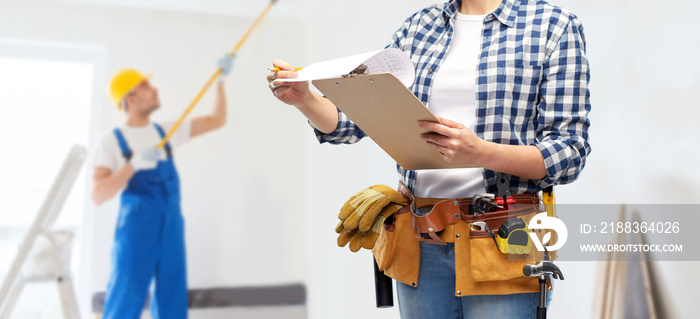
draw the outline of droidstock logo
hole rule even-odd
[[[547,246],[547,251],[554,251],[560,249],[565,243],[568,237],[568,230],[565,224],[559,219],[555,217],[549,217],[546,212],[535,215],[530,221],[528,227],[533,230],[537,229],[542,230],[553,230],[557,233],[558,237],[556,244],[552,246]],[[546,234],[543,238],[541,243],[535,232],[530,232],[529,235],[538,251],[545,251],[543,243],[548,243],[551,238],[551,232]]]

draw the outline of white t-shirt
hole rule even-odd
[[[126,163],[117,139],[112,129],[102,135],[98,141],[95,149],[94,158],[94,167],[100,166],[108,168],[113,172],[123,167]],[[126,141],[129,148],[135,153],[156,146],[162,139],[152,122],[147,125],[142,127],[135,127],[124,125],[119,127]],[[186,143],[190,140],[191,132],[191,120],[185,120],[168,141],[172,149]],[[167,121],[169,122],[159,123],[165,134],[166,134],[176,121]],[[160,160],[166,160],[166,154],[164,150],[160,154]]]
[[[486,15],[465,15],[457,12],[454,22],[454,34],[449,48],[443,61],[434,78],[428,101],[429,109],[435,114],[462,124],[474,132],[476,121],[476,68],[481,50],[483,21]],[[470,197],[477,193],[485,193],[484,181],[481,168],[418,170],[414,190],[415,195],[419,197],[442,198],[453,198]]]

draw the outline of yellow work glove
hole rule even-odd
[[[368,231],[362,232],[357,228],[350,231],[346,231],[341,222],[336,229],[336,231],[339,235],[337,241],[338,247],[343,247],[350,243],[349,248],[352,252],[356,252],[363,248],[371,250],[376,242],[384,222],[388,217],[403,207],[403,205],[394,204],[390,203],[389,205],[385,206],[382,210],[376,217],[372,226]]]
[[[358,227],[360,232],[365,232],[373,226],[375,219],[384,208],[392,202],[401,205],[407,205],[408,203],[397,191],[385,185],[374,185],[359,192],[350,198],[343,206],[338,216],[342,223],[342,225],[346,232],[351,232]],[[335,232],[339,232],[338,226]]]

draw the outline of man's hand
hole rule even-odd
[[[484,148],[488,143],[479,137],[463,125],[453,121],[439,117],[440,123],[425,121],[419,121],[418,126],[433,132],[421,134],[421,139],[431,146],[438,150],[445,162],[452,164],[457,164],[467,166],[484,166],[483,156]]]
[[[231,72],[232,68],[232,64],[235,58],[235,55],[231,56],[227,53],[217,61],[217,67],[222,69],[219,79],[219,80],[223,80],[224,76],[225,77]]]
[[[154,169],[156,167],[161,155],[161,150],[154,146],[143,151],[139,152],[134,152],[129,162],[135,172],[137,171],[144,170]]]
[[[92,192],[92,200],[96,205],[100,205],[117,195],[128,183],[135,173],[142,170],[148,170],[156,168],[158,162],[162,153],[163,152],[154,146],[143,151],[137,152],[133,152],[129,161],[126,165],[114,172],[109,168],[102,166],[96,166],[93,176],[94,186]]]
[[[311,96],[311,92],[309,88],[309,81],[297,82],[288,82],[276,81],[277,79],[292,78],[296,78],[298,75],[294,68],[289,64],[281,60],[273,60],[273,66],[279,68],[280,70],[268,74],[267,79],[271,91],[279,100],[287,104],[300,108],[306,105],[307,101]]]

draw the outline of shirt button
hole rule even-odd
[[[432,74],[433,70],[434,69],[430,68],[428,70],[428,74]]]

